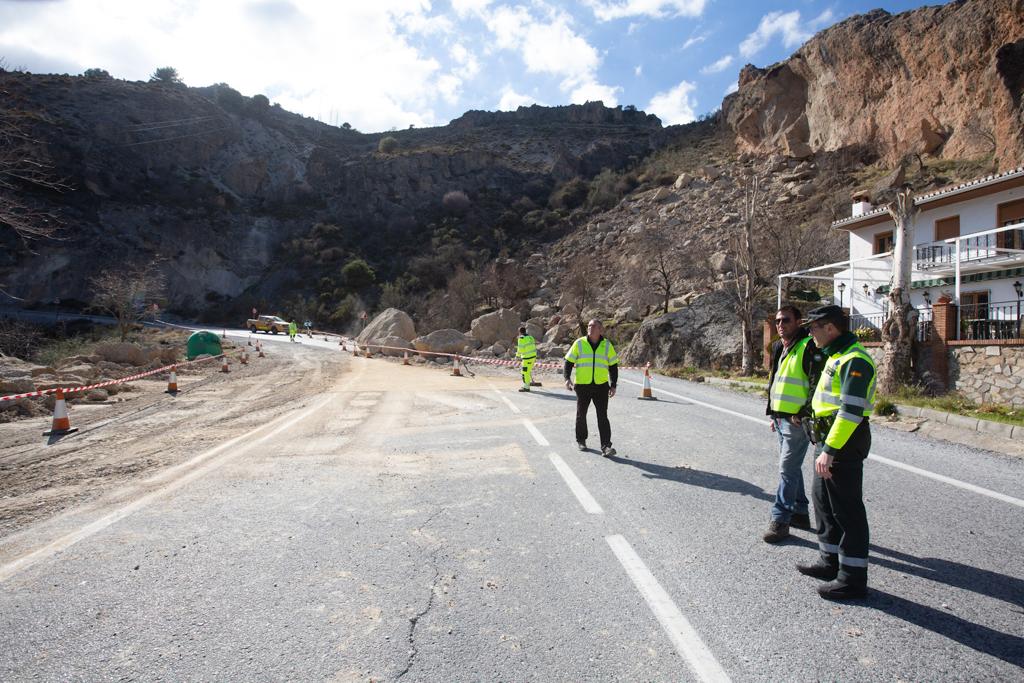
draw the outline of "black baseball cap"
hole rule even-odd
[[[826,305],[811,310],[806,313],[803,318],[803,323],[806,324],[817,321],[828,321],[841,320],[846,316],[845,312],[840,306],[834,305]]]

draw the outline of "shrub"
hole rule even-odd
[[[887,397],[879,396],[876,399],[873,411],[875,414],[883,416],[895,415],[897,411],[896,405],[889,399]]]
[[[99,68],[90,68],[83,71],[83,76],[87,78],[107,79],[111,78],[110,74],[106,70]]]
[[[854,332],[859,342],[872,342],[879,341],[880,337],[880,333],[878,329],[869,327],[857,328]]]
[[[156,69],[150,77],[149,82],[153,83],[174,84],[182,84],[183,82],[175,67],[166,66],[168,67],[161,67]]]
[[[393,153],[399,149],[399,143],[397,139],[391,136],[386,136],[380,140],[378,147],[378,151],[382,153],[389,154]]]
[[[455,214],[463,214],[469,209],[471,202],[466,193],[460,190],[456,190],[445,193],[442,200],[442,205],[446,211]]]
[[[359,258],[355,258],[346,263],[341,272],[347,286],[354,290],[359,290],[371,284],[375,281],[376,276],[374,271],[365,260]]]
[[[549,200],[552,208],[561,209],[565,209],[570,211],[579,207],[586,201],[590,190],[589,184],[577,177],[565,183],[552,194]]]

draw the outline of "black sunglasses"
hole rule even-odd
[[[793,318],[785,317],[783,318],[776,318],[774,322],[777,324],[786,324],[791,322]]]

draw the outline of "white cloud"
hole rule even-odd
[[[459,75],[465,79],[470,79],[476,76],[480,70],[480,64],[476,56],[465,48],[461,43],[456,43],[450,50],[449,54],[454,62],[460,66]]]
[[[738,87],[738,82],[732,82],[726,89],[722,95],[727,96],[733,93],[738,91],[739,85]]]
[[[471,15],[481,16],[487,8],[491,0],[451,0],[451,5],[453,9],[460,18]]]
[[[831,24],[836,16],[831,9],[827,9],[810,21],[808,25],[815,30]]]
[[[439,77],[436,82],[437,90],[448,104],[453,105],[457,102],[461,93],[462,79],[453,74],[446,74]]]
[[[428,0],[380,0],[374,3],[330,3],[317,0],[299,0],[259,3],[164,0],[130,3],[117,0],[66,0],[62,2],[0,3],[0,55],[37,53],[41,64],[60,61],[79,71],[92,67],[105,68],[116,77],[145,81],[157,66],[174,66],[188,84],[198,86],[225,81],[246,95],[264,93],[287,109],[325,120],[347,121],[365,131],[437,124],[433,107],[458,95],[460,78],[472,70],[468,59],[457,73],[444,73],[439,62],[411,41],[410,32],[425,36],[444,34],[452,26],[447,18],[431,15]]]
[[[581,104],[591,101],[602,101],[605,106],[614,107],[618,105],[618,94],[622,89],[621,87],[604,85],[596,82],[589,82],[581,85],[574,89],[570,95],[570,102],[576,104]]]
[[[683,49],[685,50],[694,45],[703,42],[707,39],[707,34],[694,37],[692,37],[686,40],[683,45]]]
[[[773,12],[766,15],[762,18],[757,29],[746,37],[740,45],[739,50],[741,55],[746,58],[750,58],[761,50],[777,35],[781,36],[784,46],[788,48],[796,47],[810,38],[812,34],[807,27],[800,24],[800,11],[792,11],[787,13]]]
[[[697,17],[702,14],[706,4],[706,0],[620,0],[616,1],[600,0],[584,0],[585,4],[593,10],[595,16],[601,21],[608,21],[626,17],[641,16],[656,18],[683,16]]]
[[[535,98],[529,95],[522,94],[515,92],[511,85],[507,85],[503,88],[502,93],[497,109],[501,111],[511,111],[516,109],[520,106],[528,106],[532,104],[543,104]]]
[[[733,56],[731,54],[725,56],[711,64],[704,67],[699,71],[703,74],[713,74],[722,72],[729,67],[733,60]]]
[[[697,105],[696,100],[690,96],[696,88],[696,84],[688,81],[683,81],[668,91],[657,93],[650,101],[645,110],[649,113],[654,113],[667,125],[684,124],[696,120],[695,109]]]
[[[642,75],[643,68],[642,65],[637,65],[634,69],[634,75],[637,77],[643,76]]]
[[[533,21],[529,11],[523,7],[511,8],[507,6],[501,6],[487,20],[487,26],[494,33],[496,40],[496,46],[500,49],[517,49],[522,43],[526,33]]]

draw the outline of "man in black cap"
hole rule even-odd
[[[833,305],[813,309],[805,318],[814,341],[827,358],[811,402],[816,440],[824,446],[816,459],[812,493],[821,559],[812,564],[797,564],[800,573],[829,582],[818,587],[819,594],[826,599],[842,601],[866,596],[869,532],[862,492],[863,463],[870,450],[871,438],[868,420],[874,403],[876,370],[873,360],[849,330],[849,319],[840,307]]]

